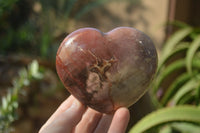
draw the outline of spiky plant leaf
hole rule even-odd
[[[164,59],[169,56],[170,52],[171,54],[171,51],[173,51],[176,45],[187,36],[191,33],[193,29],[191,27],[188,27],[181,29],[173,34],[168,40],[164,46],[163,50],[162,51],[162,55],[161,59],[162,57],[161,61],[162,63],[162,59]],[[160,64],[159,65],[160,67]]]
[[[170,58],[176,56],[178,53],[183,52],[187,50],[189,46],[189,43],[187,42],[182,42],[178,44],[178,46],[169,53],[168,52],[168,56],[163,57],[159,62],[158,71],[159,73],[161,69],[166,63]]]
[[[142,133],[146,131],[147,131],[152,128],[160,125],[166,123],[171,122],[182,121],[194,123],[200,124],[200,108],[193,106],[188,106],[184,105],[186,106],[179,106],[164,108],[158,110],[154,112],[153,112],[142,119],[128,132],[131,133]]]
[[[179,87],[179,91],[177,91],[177,92],[172,99],[172,103],[175,105],[178,104],[178,103],[183,96],[187,94],[191,91],[197,88],[199,84],[199,82],[195,77],[193,78],[187,82],[180,88]]]
[[[175,71],[181,69],[179,68],[184,68],[185,66],[185,60],[183,59],[181,59],[173,63],[166,67],[164,71],[157,77],[158,80],[154,82],[156,82],[154,86],[153,91],[155,93],[158,91],[159,87],[165,78]]]
[[[178,90],[185,82],[189,80],[191,76],[189,75],[191,74],[185,73],[181,75],[174,80],[174,81],[169,87],[165,93],[161,100],[162,105],[164,106],[168,103],[169,99],[174,95],[172,94],[175,94]]]
[[[190,74],[192,73],[192,61],[194,56],[196,52],[200,46],[200,36],[198,36],[198,38],[197,36],[193,42],[192,42],[190,47],[189,48],[187,52],[186,59],[186,63],[187,69]]]
[[[181,123],[175,122],[177,123],[173,123],[169,125],[174,129],[176,129],[176,131],[178,131],[182,133],[199,133],[200,129],[200,126],[192,123],[180,122]]]

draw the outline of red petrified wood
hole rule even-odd
[[[111,113],[118,108],[122,106],[128,107],[137,101],[146,91],[152,79],[157,67],[157,54],[154,45],[149,37],[137,29],[126,27],[119,27],[107,33],[103,33],[97,29],[91,28],[85,28],[75,31],[66,37],[59,47],[56,58],[56,64],[57,72],[61,80],[68,91],[84,104],[102,113]]]

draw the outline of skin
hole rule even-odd
[[[41,128],[39,132],[40,133],[92,133],[124,133],[126,130],[130,116],[128,109],[124,107],[117,109],[115,113],[111,114],[103,114],[94,110],[90,108],[87,108],[71,95],[71,96],[62,103],[54,113]]]

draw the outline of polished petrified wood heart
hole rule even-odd
[[[150,38],[142,32],[136,29],[127,27],[119,27],[107,33],[103,33],[97,29],[91,28],[85,28],[75,31],[66,37],[59,47],[56,58],[56,64],[57,72],[61,80],[68,91],[84,104],[102,113],[111,113],[121,106],[128,107],[137,101],[146,91],[152,79],[157,67],[157,55],[155,47]]]

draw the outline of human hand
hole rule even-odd
[[[114,114],[103,114],[96,111],[90,108],[86,107],[77,100],[71,95],[68,99],[63,102],[54,113],[48,120],[41,128],[39,132],[40,133],[108,133],[124,133],[128,124],[128,123],[130,116],[128,109],[123,107],[119,108]]]

